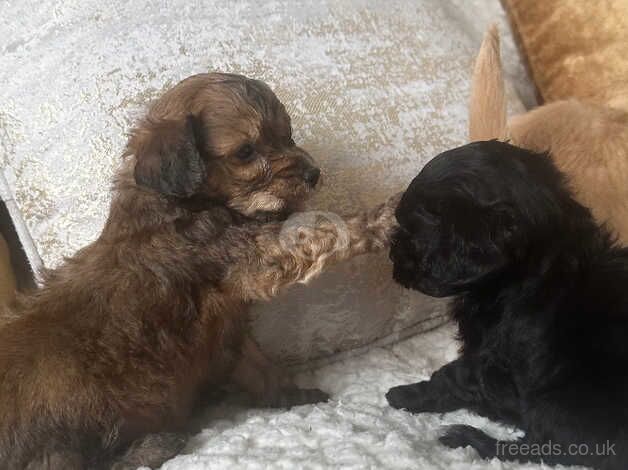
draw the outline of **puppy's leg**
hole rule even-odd
[[[186,443],[188,437],[183,434],[177,433],[167,433],[162,433],[149,434],[133,442],[124,453],[111,464],[111,470],[134,470],[140,467],[158,468],[165,462],[174,457],[182,450]]]
[[[60,469],[69,470],[82,470],[86,467],[82,455],[78,452],[67,449],[55,449],[57,450],[44,451],[42,455],[28,463],[25,468],[27,470],[56,470]]]
[[[245,339],[241,359],[236,366],[232,378],[234,382],[248,392],[256,403],[263,406],[278,407],[288,407],[325,401],[330,397],[319,389],[301,389],[296,386],[289,377],[284,374],[281,369],[274,365],[266,358],[253,339],[249,337]]]
[[[525,437],[517,440],[509,441],[500,441],[490,436],[478,429],[468,425],[454,425],[446,427],[444,434],[438,440],[446,446],[451,448],[466,447],[473,447],[483,459],[490,459],[496,457],[502,460],[517,460],[540,463],[542,459],[540,455],[535,456],[529,455],[525,459],[517,449],[524,445],[530,445]],[[546,458],[544,462],[549,463]]]
[[[439,438],[440,442],[449,448],[473,447],[483,459],[497,458],[503,461],[516,461],[522,463],[542,463],[552,465],[560,464],[565,465],[595,465],[595,468],[623,469],[626,467],[601,467],[595,464],[594,457],[585,456],[579,457],[568,454],[568,446],[564,447],[552,439],[544,442],[536,442],[530,439],[528,435],[516,440],[498,440],[478,429],[468,425],[454,425],[446,427],[444,434]]]
[[[252,232],[243,235],[241,231],[233,235],[247,237],[248,242],[244,241],[239,247],[249,245],[252,252],[238,253],[239,258],[228,282],[247,300],[268,300],[278,294],[281,289],[298,282],[305,282],[319,274],[330,265],[362,254],[383,249],[388,243],[393,231],[397,225],[393,214],[401,196],[397,195],[384,204],[371,211],[343,220],[336,216],[325,215],[309,217],[308,213],[296,214],[285,222],[266,224]]]
[[[463,408],[477,409],[481,401],[477,383],[468,364],[463,363],[463,359],[459,358],[444,366],[433,374],[430,380],[391,388],[386,395],[386,399],[391,406],[398,409],[406,409],[412,413],[429,412],[448,412]]]
[[[506,461],[512,461],[570,465],[584,465],[607,470],[616,470],[628,468],[628,456],[626,452],[628,441],[626,433],[621,431],[624,424],[623,409],[615,404],[609,405],[609,395],[607,391],[590,395],[587,391],[588,384],[572,384],[566,389],[561,389],[545,396],[523,413],[522,427],[526,434],[522,438],[512,441],[498,440],[471,426],[465,425],[450,426],[439,440],[445,445],[453,448],[470,446],[476,450],[482,458],[496,458]]]

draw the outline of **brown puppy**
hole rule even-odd
[[[40,289],[25,299],[0,330],[0,468],[135,468],[140,465],[157,466],[178,452],[185,441],[179,434],[202,392],[232,381],[242,386],[266,405],[287,406],[325,400],[328,396],[319,390],[300,390],[269,365],[247,334],[247,307],[250,302],[270,299],[283,288],[317,274],[331,263],[385,247],[394,225],[394,200],[372,211],[338,222],[318,218],[308,226],[282,222],[313,189],[320,174],[309,155],[292,141],[290,119],[282,105],[266,84],[237,75],[205,74],[185,79],[156,102],[130,138],[124,164],[116,177],[109,217],[99,239],[47,274]]]
[[[477,58],[474,72],[470,110],[470,137],[471,141],[494,139],[508,139],[515,145],[538,152],[549,152],[558,168],[567,175],[575,197],[582,204],[590,208],[597,221],[604,223],[617,235],[620,243],[628,245],[628,113],[621,109],[571,99],[550,103],[506,121],[506,110],[503,78],[500,57],[498,30],[494,26],[487,33]]]

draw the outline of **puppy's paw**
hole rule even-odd
[[[56,450],[52,451],[43,451],[42,454],[32,460],[25,466],[25,470],[57,469],[72,470],[80,470],[85,468],[85,463],[82,456],[79,452],[70,450]]]
[[[418,384],[414,384],[410,385],[405,385],[393,387],[387,392],[385,396],[390,406],[397,409],[407,409],[408,411],[412,411],[417,402],[417,393],[416,389]]]
[[[497,447],[497,440],[489,436],[482,431],[469,425],[453,425],[445,428],[445,433],[438,439],[442,444],[451,448],[458,448],[471,446],[479,453],[482,458],[490,458],[496,455]]]
[[[441,412],[450,411],[457,408],[449,408],[446,394],[434,387],[430,381],[424,381],[413,384],[394,387],[389,390],[386,395],[386,399],[391,406],[398,409],[404,409],[412,413],[429,412]]]
[[[386,201],[386,205],[390,207],[391,208],[393,212],[397,209],[404,193],[405,192],[398,192],[392,196]]]
[[[373,249],[381,249],[389,245],[392,236],[398,227],[398,223],[395,216],[395,211],[401,197],[401,193],[398,193],[387,201],[367,213],[366,221],[366,225],[364,229],[364,234],[365,240],[369,241]]]
[[[153,468],[158,468],[166,461],[174,457],[183,449],[187,442],[187,436],[179,433],[170,433],[165,432],[159,433],[149,434],[133,442],[124,454],[117,460],[111,464],[111,470],[133,470],[141,466]]]
[[[398,227],[398,224],[395,215],[396,210],[403,194],[402,192],[396,194],[391,197],[383,204],[378,208],[377,216],[377,220],[379,224],[389,232],[391,232]]]
[[[324,402],[328,401],[330,397],[328,394],[318,389],[303,389],[296,387],[288,387],[280,390],[268,405],[275,408],[289,408],[302,405]]]

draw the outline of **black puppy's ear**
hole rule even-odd
[[[137,184],[156,190],[161,194],[183,198],[190,197],[198,192],[207,178],[206,167],[202,157],[203,141],[203,131],[201,123],[198,118],[190,115],[184,119],[174,120],[147,121],[135,130],[128,144],[127,154],[135,154],[136,162],[134,176]]]

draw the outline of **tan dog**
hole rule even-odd
[[[237,75],[205,74],[185,79],[157,101],[129,139],[125,161],[116,178],[109,216],[101,235],[58,268],[47,273],[40,289],[24,299],[0,330],[0,469],[59,469],[156,467],[177,453],[183,445],[187,419],[204,394],[230,381],[240,385],[267,406],[288,406],[326,400],[328,396],[320,390],[301,390],[267,361],[247,333],[247,312],[250,302],[270,299],[284,288],[318,274],[331,263],[383,248],[395,224],[393,213],[396,201],[343,221],[316,219],[308,226],[283,222],[312,191],[320,175],[310,156],[293,142],[290,118],[273,92],[264,83]]]
[[[477,58],[473,76],[469,130],[471,140],[508,139],[515,145],[538,152],[548,152],[557,166],[568,178],[572,190],[578,201],[592,210],[593,214],[598,221],[606,224],[617,236],[621,244],[628,245],[628,113],[623,110],[572,99],[550,103],[506,121],[506,105],[497,28],[493,27],[486,34]]]

